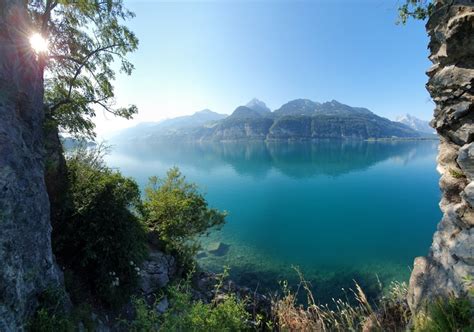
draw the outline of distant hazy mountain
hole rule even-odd
[[[183,116],[175,118],[164,120],[157,125],[161,128],[178,128],[196,126],[204,125],[210,122],[217,121],[225,118],[227,115],[214,112],[208,109],[203,110],[195,113],[189,116]]]
[[[329,102],[319,103],[306,99],[298,99],[288,102],[272,113],[265,104],[257,99],[253,99],[245,106],[240,106],[235,109],[230,116],[199,125],[176,127],[176,123],[188,123],[189,117],[183,117],[167,120],[166,124],[161,123],[161,127],[152,127],[140,128],[139,138],[156,139],[182,139],[192,141],[202,141],[213,140],[218,141],[255,139],[260,140],[283,140],[328,139],[411,138],[422,137],[421,133],[401,123],[388,120],[373,113],[369,109],[346,105],[334,100]],[[192,121],[193,125],[199,121]]]
[[[413,116],[409,114],[405,114],[396,118],[396,121],[404,124],[415,130],[425,133],[434,134],[435,130],[430,126],[428,121],[422,120]]]
[[[111,139],[113,140],[136,139],[141,139],[145,137],[154,136],[170,135],[178,131],[182,131],[197,127],[205,126],[226,118],[227,114],[220,114],[207,109],[206,109],[187,116],[182,116],[165,120],[158,122],[149,122],[141,123],[133,127],[127,128],[121,131]]]
[[[92,147],[97,146],[95,142],[89,140],[76,138],[72,137],[65,137],[60,135],[60,140],[64,149],[67,150],[71,150],[75,149],[79,147]]]
[[[271,111],[264,102],[261,101],[255,98],[254,98],[245,105],[246,107],[251,109],[262,115],[264,115],[270,113]]]

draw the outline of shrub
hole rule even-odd
[[[78,330],[78,326],[82,326],[82,330],[87,331],[94,331],[96,327],[91,314],[91,306],[84,304],[78,305],[72,308],[62,288],[53,287],[45,290],[38,298],[38,307],[36,313],[28,323],[27,330],[33,332],[66,332]]]
[[[70,183],[69,194],[71,201],[71,207],[65,222],[54,228],[53,235],[53,243],[56,255],[62,264],[84,280],[94,295],[107,304],[115,305],[124,302],[136,285],[138,277],[138,267],[146,255],[145,231],[136,213],[141,209],[140,194],[138,186],[133,180],[123,177],[119,172],[108,169],[103,160],[104,149],[100,147],[96,149],[80,148],[67,157],[68,172]]]
[[[210,332],[233,331],[245,331],[250,330],[249,321],[251,316],[246,311],[244,302],[237,299],[234,294],[230,294],[221,302],[204,303],[200,301],[193,302],[189,286],[186,282],[169,288],[170,305],[170,309],[163,314],[163,321],[160,331],[206,331]]]
[[[76,328],[71,321],[67,316],[50,312],[46,309],[42,308],[37,311],[35,315],[29,324],[28,330],[32,332],[51,332],[55,331],[60,332],[65,332],[72,331]]]
[[[414,321],[415,332],[427,332],[462,331],[474,331],[474,309],[468,297],[458,297],[451,296],[447,298],[439,298],[428,304],[425,310],[416,315]]]
[[[145,300],[140,298],[133,298],[132,301],[135,313],[134,319],[130,320],[124,320],[120,322],[123,327],[126,331],[136,332],[149,331],[158,331],[160,321],[159,317],[154,308],[149,308]]]
[[[199,248],[198,237],[208,233],[210,229],[217,228],[223,225],[225,221],[225,213],[208,207],[208,203],[202,194],[198,191],[198,187],[192,183],[188,183],[177,167],[174,167],[168,171],[166,178],[161,179],[156,177],[152,177],[145,191],[144,209],[143,210],[145,221],[150,230],[156,233],[160,239],[164,244],[166,251],[178,254],[185,265],[195,254]]]
[[[32,332],[51,332],[55,331],[62,332],[72,331],[75,327],[74,321],[65,309],[66,307],[66,300],[64,292],[58,288],[48,288],[38,297],[38,308],[35,314],[29,322],[28,325],[28,330]]]

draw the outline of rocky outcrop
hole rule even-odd
[[[240,299],[245,300],[246,306],[246,310],[254,316],[259,313],[263,317],[270,317],[272,310],[272,303],[270,297],[259,293],[257,289],[251,289],[247,287],[243,287],[238,285],[231,280],[222,280],[222,277],[213,273],[201,271],[193,275],[192,284],[193,299],[206,303],[210,303],[214,301],[218,303],[224,300],[229,294],[233,294]]]
[[[28,319],[35,309],[37,295],[48,287],[60,285],[60,273],[56,268],[51,248],[50,235],[51,231],[49,203],[44,180],[43,149],[43,83],[42,70],[39,62],[29,46],[28,36],[24,31],[31,31],[26,10],[26,2],[19,0],[1,0],[0,6],[0,195],[0,331],[20,331],[24,329]]]
[[[153,295],[164,288],[176,274],[177,270],[177,266],[175,258],[173,256],[165,254],[159,251],[151,251],[148,258],[143,264],[140,273],[140,287],[141,291],[145,297]]]
[[[444,1],[438,0],[435,5],[435,11],[431,16],[426,26],[430,37],[430,59],[434,64],[428,71],[429,80],[427,88],[436,104],[432,125],[437,131],[441,139],[438,157],[438,169],[441,174],[440,185],[443,195],[440,203],[440,207],[444,215],[433,238],[433,242],[428,257],[416,257],[410,281],[409,300],[410,306],[414,312],[425,302],[437,296],[452,294],[459,296],[465,294],[472,285],[466,282],[465,277],[474,276],[474,142],[474,1],[464,0]]]

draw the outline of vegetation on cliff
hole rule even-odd
[[[100,147],[96,149],[79,148],[67,157],[68,178],[70,185],[68,194],[70,206],[64,222],[57,225],[53,230],[53,246],[54,252],[60,264],[69,271],[80,277],[81,282],[99,299],[107,304],[118,304],[127,301],[130,295],[135,289],[138,277],[137,267],[140,266],[146,255],[145,234],[145,229],[140,217],[141,205],[140,192],[136,182],[107,167],[102,158],[104,150]]]

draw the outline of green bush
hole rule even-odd
[[[38,299],[39,301],[36,313],[28,323],[27,330],[33,332],[67,332],[79,330],[77,329],[81,325],[84,331],[94,331],[96,327],[92,319],[90,306],[85,304],[74,306],[76,307],[70,308],[65,292],[60,288],[49,288],[41,294]]]
[[[134,308],[135,314],[135,318],[131,320],[125,320],[121,321],[121,325],[126,331],[135,332],[144,332],[159,331],[159,326],[160,320],[158,315],[154,308],[149,308],[145,300],[140,298],[134,298],[132,301]]]
[[[174,167],[168,171],[166,178],[161,179],[156,177],[152,177],[145,191],[144,209],[143,210],[145,221],[150,230],[157,234],[161,242],[163,242],[166,251],[177,254],[185,265],[195,254],[199,248],[198,237],[207,233],[213,228],[218,228],[224,224],[226,214],[215,209],[209,208],[206,200],[200,192],[195,184],[187,182],[185,178],[181,173],[178,168]]]
[[[170,309],[163,314],[163,321],[160,331],[204,331],[208,332],[245,331],[250,330],[249,322],[250,316],[245,309],[245,303],[239,300],[232,294],[225,298],[222,302],[209,304],[199,301],[193,302],[189,286],[185,284],[169,287]]]
[[[138,217],[138,212],[141,208],[140,193],[138,186],[133,180],[122,176],[119,172],[112,170],[105,166],[102,148],[94,149],[80,148],[67,157],[68,174],[70,183],[69,194],[71,205],[65,222],[56,226],[53,232],[53,244],[55,253],[62,265],[79,276],[90,289],[92,293],[105,303],[113,305],[122,303],[128,299],[131,291],[135,288],[138,278],[140,264],[146,256],[146,240],[144,228]]]
[[[468,297],[458,297],[451,296],[447,298],[439,298],[428,304],[427,309],[416,315],[414,322],[414,328],[416,332],[437,332],[456,331],[463,332],[474,331],[474,308]]]
[[[28,330],[32,332],[63,332],[74,331],[75,327],[73,323],[68,316],[60,314],[52,313],[44,308],[42,308],[37,311],[35,315],[29,324]]]
[[[66,299],[65,294],[60,288],[49,288],[42,293],[38,298],[38,308],[35,314],[29,322],[28,325],[28,331],[35,332],[51,332],[55,331],[62,332],[72,331],[76,327],[70,315],[66,310]]]

